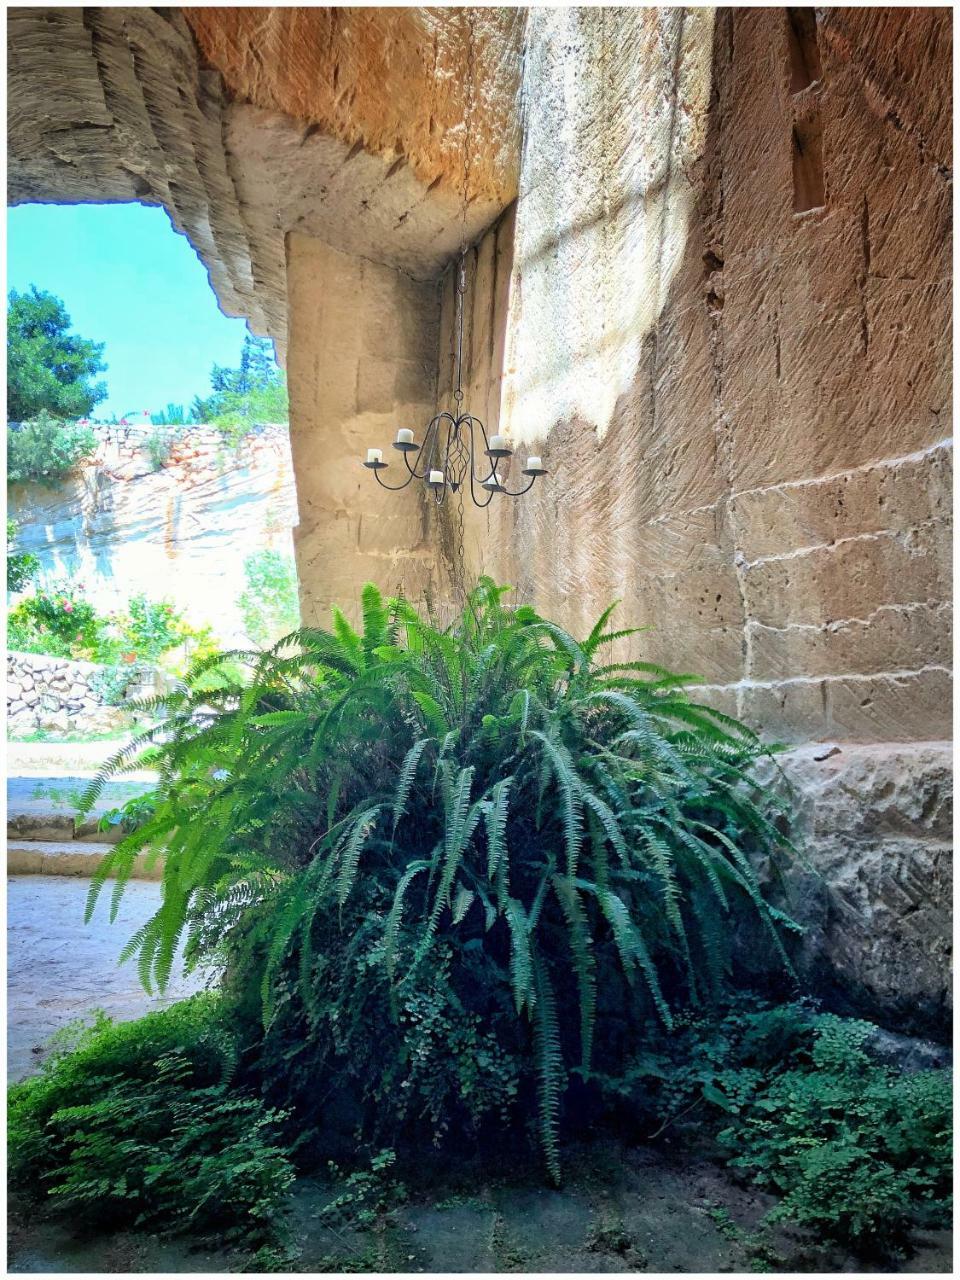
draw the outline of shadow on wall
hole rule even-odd
[[[546,484],[518,503],[501,502],[469,522],[469,563],[517,586],[519,594],[574,628],[588,627],[611,598],[622,597],[621,624],[649,626],[633,652],[702,677],[709,699],[786,740],[831,737],[873,741],[949,737],[949,449],[938,417],[949,398],[949,187],[925,158],[950,142],[932,131],[921,150],[909,124],[933,86],[948,82],[946,18],[937,11],[829,11],[815,79],[794,90],[795,49],[785,11],[719,11],[709,44],[713,69],[697,155],[673,168],[690,216],[651,324],[646,321],[651,291],[634,273],[629,236],[655,238],[656,231],[628,226],[597,241],[597,209],[585,214],[586,237],[569,217],[553,256],[522,224],[534,217],[555,221],[565,182],[549,173],[522,186],[509,308],[484,285],[485,245],[478,252],[471,327],[489,339],[472,345],[471,398],[496,410],[501,369],[492,357],[508,325],[501,431],[539,444],[552,474]],[[826,208],[798,213],[793,131],[816,117],[823,136],[821,185]],[[875,85],[895,64],[902,69],[900,126],[878,111],[853,50],[871,63]],[[602,287],[611,274],[644,295],[641,305],[606,307]],[[576,399],[601,406],[616,391],[606,433]],[[642,204],[634,189],[614,205],[632,225]],[[661,175],[649,224],[667,226]],[[510,386],[534,389],[544,409],[536,413]],[[905,201],[924,212],[898,235]],[[617,369],[630,358],[630,383],[618,387]],[[571,286],[594,271],[594,292]],[[633,317],[607,332],[610,314]],[[597,132],[596,113],[585,118],[582,130]],[[631,20],[657,25],[651,10]],[[556,166],[556,144],[540,160]]]

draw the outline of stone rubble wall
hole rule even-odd
[[[245,587],[244,558],[266,548],[293,555],[292,532],[299,515],[286,425],[267,426],[249,434],[235,450],[216,429],[208,426],[161,428],[139,424],[130,426],[97,425],[92,428],[97,439],[96,452],[54,489],[29,483],[8,488],[8,512],[18,523],[17,549],[37,555],[43,580],[69,579],[83,584],[86,595],[104,614],[118,610],[135,594],[171,599],[197,627],[208,623],[226,644],[246,644],[238,601]],[[153,436],[169,442],[169,453],[157,465],[146,446]]]
[[[7,733],[22,735],[38,729],[62,733],[73,732],[100,733],[120,728],[130,723],[130,716],[119,707],[107,705],[96,685],[95,677],[106,669],[101,665],[84,661],[7,651]],[[152,688],[141,676],[131,673],[131,684],[126,692],[134,694],[133,680],[139,688]]]
[[[799,946],[799,965],[809,987],[828,999],[831,1007],[910,1032],[949,1040],[951,1024],[953,747],[951,742],[860,744],[833,742],[796,747],[778,759],[797,803],[796,841],[799,857],[788,860],[786,908],[806,930]]]

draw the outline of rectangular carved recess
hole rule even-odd
[[[794,95],[802,91],[821,78],[822,70],[818,43],[816,10],[812,8],[786,8],[787,36],[790,60],[790,93]]]
[[[821,124],[819,116],[815,115],[807,119],[795,122],[792,133],[794,213],[803,213],[824,207],[826,203]]]

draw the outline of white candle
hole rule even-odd
[[[490,490],[499,491],[501,488],[500,480],[495,471],[492,475],[482,482],[482,487],[486,488]]]
[[[501,435],[495,435],[490,438],[488,446],[490,450],[509,450],[509,445],[506,437]]]
[[[405,443],[409,444],[414,442],[414,432],[410,429],[399,429],[397,433],[396,444]]]
[[[542,469],[541,457],[535,455],[527,458],[527,470],[538,470]]]
[[[442,485],[444,482],[443,472],[439,470],[431,470],[429,473],[429,478],[428,483],[431,485]]]
[[[375,448],[369,448],[367,451],[367,463],[382,462],[382,450]]]

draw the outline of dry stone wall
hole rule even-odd
[[[97,733],[115,730],[129,723],[129,716],[116,706],[108,705],[96,679],[105,669],[95,663],[8,651],[6,704],[8,734],[23,735],[38,730],[66,733]]]
[[[119,609],[135,594],[171,599],[196,626],[210,624],[225,643],[245,643],[238,600],[245,587],[244,557],[269,548],[292,555],[292,531],[298,516],[287,426],[279,425],[255,431],[234,448],[212,427],[155,430],[149,426],[96,426],[97,452],[55,489],[32,484],[12,486],[8,491],[9,512],[19,523],[17,546],[38,556],[42,578],[82,581],[86,596],[105,614]],[[148,443],[153,435],[170,450],[152,457]]]

